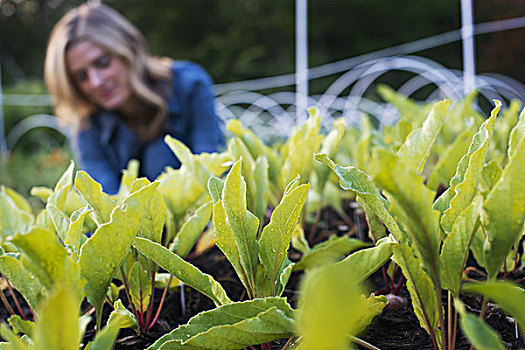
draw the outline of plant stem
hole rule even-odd
[[[380,349],[359,338],[350,335],[349,337],[353,343],[354,343],[367,349],[374,350],[380,350]]]
[[[123,282],[124,282],[124,289],[133,314],[138,318],[139,315],[133,303],[129,293],[129,289],[130,289],[128,280],[127,279],[122,267],[121,266],[120,270]]]
[[[391,285],[387,277],[385,265],[384,265],[380,268],[382,268],[382,272],[386,288],[387,293],[390,293],[392,291],[393,285]]]
[[[483,276],[487,276],[488,275],[484,272],[480,270],[475,267],[471,266],[470,266],[465,269],[464,274],[466,274],[468,277],[468,273],[471,271],[473,271]]]
[[[447,314],[448,326],[448,348],[449,350],[453,350],[452,338],[453,334],[451,330],[452,330],[452,296],[450,291],[448,291],[448,310]]]
[[[355,226],[355,224],[351,218],[344,212],[344,210],[340,212],[338,212],[339,215],[343,220],[349,227]]]
[[[448,350],[454,350],[456,341],[457,326],[458,316],[458,312],[455,308],[454,310],[454,319],[453,328],[452,332],[453,332],[452,340],[453,348]]]
[[[401,288],[401,287],[405,281],[405,277],[402,273],[398,281],[398,282],[395,286],[393,292],[393,294],[397,294]]]
[[[290,345],[295,338],[296,337],[290,337],[281,350],[286,350]]]
[[[314,222],[310,230],[308,237],[308,242],[311,246],[312,245],[315,234],[317,230],[318,224],[320,220],[321,216],[321,207],[319,207],[316,213],[315,221]],[[321,197],[321,204],[322,202],[322,198],[324,197]]]
[[[479,318],[483,320],[485,316],[488,306],[488,298],[484,297],[482,307]]]
[[[15,313],[13,309],[12,309],[5,296],[2,290],[0,288],[0,298],[11,316],[15,315]]]
[[[23,312],[15,294],[12,286],[9,280],[7,279],[4,280],[7,282],[8,289],[19,312],[21,317],[23,320],[27,320],[27,318],[24,312]]]
[[[167,292],[167,291],[172,280],[173,277],[170,273],[170,276],[168,280],[168,282],[164,289],[159,306],[158,306],[156,314],[153,320],[149,325],[146,330],[147,331],[155,324],[160,314]]]
[[[150,324],[151,317],[153,313],[154,303],[155,282],[155,273],[156,275],[155,268],[155,263],[152,262],[152,268],[150,272],[151,290],[150,303],[147,312],[146,321],[145,325],[148,326],[146,330],[150,328],[148,325]]]

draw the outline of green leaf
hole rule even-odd
[[[79,209],[72,214],[66,236],[65,243],[71,245],[73,252],[71,256],[73,261],[77,261],[79,255],[84,222],[86,218],[92,211],[88,205]]]
[[[295,129],[288,139],[286,151],[283,155],[284,160],[281,170],[280,184],[282,189],[293,179],[300,175],[303,182],[306,182],[309,177],[310,172],[313,166],[314,159],[314,155],[319,149],[323,136],[319,134],[320,128],[320,117],[318,109],[314,108],[309,108],[309,117],[307,121],[299,127]]]
[[[224,305],[209,311],[203,312],[195,316],[185,325],[179,327],[173,331],[157,340],[148,350],[165,349],[241,349],[251,345],[269,342],[277,339],[291,337],[294,331],[293,320],[293,311],[284,299],[271,297],[270,298],[258,299]]]
[[[214,206],[221,198],[224,185],[224,181],[216,177],[211,177],[208,182],[208,189],[211,197],[212,197],[213,202]]]
[[[122,170],[122,175],[121,179],[118,193],[117,198],[123,199],[130,194],[132,185],[135,180],[137,180],[139,172],[140,163],[137,159],[133,159],[128,162],[126,169]]]
[[[19,338],[9,327],[6,323],[0,323],[0,334],[2,338],[8,341],[6,349],[9,350],[27,350],[31,349],[27,341],[24,341],[24,338]],[[0,343],[2,345],[7,343]]]
[[[264,150],[265,146],[262,140],[255,135],[251,130],[242,127],[241,122],[237,119],[229,119],[226,125],[226,129],[232,133],[235,136],[241,139],[249,151],[253,159],[257,159],[260,155],[264,154]]]
[[[460,285],[470,249],[470,244],[476,231],[478,219],[481,212],[482,200],[481,196],[476,196],[471,204],[459,215],[454,224],[451,231],[448,235],[443,244],[440,256],[441,269],[440,270],[440,279],[443,287],[451,291],[454,296],[458,298]]]
[[[45,203],[46,203],[53,192],[54,191],[50,188],[43,186],[35,186],[31,188],[30,193],[31,195],[39,198]]]
[[[474,284],[470,283],[465,285],[462,289],[463,292],[481,294],[494,302],[508,314],[512,316],[517,322],[520,327],[521,332],[525,332],[525,290],[521,287],[512,283],[503,281],[489,281],[479,284]]]
[[[435,287],[431,279],[422,267],[414,255],[414,250],[405,244],[398,244],[393,249],[395,261],[401,268],[403,273],[407,280],[406,285],[411,296],[413,308],[416,315],[420,322],[420,325],[430,334],[436,334],[439,326],[439,310]]]
[[[38,227],[34,227],[29,233],[22,235],[18,234],[13,237],[12,242],[21,249],[22,253],[21,261],[26,267],[30,266],[29,270],[34,274],[47,289],[51,289],[55,283],[66,279],[66,275],[68,271],[66,264],[71,264],[71,260],[69,260],[67,251],[58,241],[54,233]]]
[[[366,202],[359,196],[356,196],[356,201],[364,211],[367,224],[369,232],[368,231],[368,236],[375,242],[385,237],[386,237],[386,228],[380,218],[374,212]]]
[[[301,283],[296,321],[297,325],[297,333],[303,338],[298,349],[326,350],[347,349],[349,344],[348,335],[355,335],[362,327],[359,321],[365,317],[365,301],[360,297],[361,291],[359,286],[352,277],[346,274],[347,270],[342,264],[327,264],[306,274]]]
[[[439,155],[438,161],[434,167],[427,184],[432,190],[437,190],[439,184],[448,185],[451,179],[454,175],[458,164],[461,159],[467,152],[472,139],[478,127],[472,118],[470,127],[460,133],[452,143],[441,153]]]
[[[106,295],[107,290],[114,275],[121,265],[129,250],[140,225],[140,214],[134,206],[128,204],[126,212],[117,207],[113,211],[110,221],[104,224],[100,225],[93,235],[88,239],[81,249],[79,262],[81,269],[82,276],[86,279],[87,283],[85,288],[88,300],[97,309],[97,324],[100,329],[100,323],[102,308]]]
[[[377,270],[387,262],[389,261],[393,253],[394,243],[386,243],[386,242],[377,246],[360,250],[350,255],[337,264],[344,266],[347,271],[346,274],[354,276],[356,283],[360,283],[364,281]]]
[[[130,272],[127,276],[129,283],[129,291],[131,300],[135,307],[140,313],[144,312],[148,309],[151,295],[152,291],[152,283],[148,272],[142,265],[140,261],[136,261],[133,265]]]
[[[2,236],[9,236],[18,233],[26,232],[35,219],[31,213],[19,208],[18,206],[11,196],[5,191],[5,187],[0,188],[0,232]]]
[[[181,166],[181,168],[174,170],[166,167],[166,172],[160,175],[157,179],[160,183],[158,190],[162,195],[166,204],[174,219],[176,224],[179,225],[179,221],[182,220],[190,209],[197,203],[202,196],[206,194],[205,189],[206,184],[201,185],[197,179],[186,166]]]
[[[407,120],[418,125],[424,121],[429,109],[433,106],[430,105],[426,106],[427,105],[422,106],[404,95],[396,91],[390,87],[386,85],[380,85],[377,90],[380,96],[389,103],[395,106],[399,111],[401,116]]]
[[[439,212],[432,209],[435,193],[425,186],[424,179],[411,169],[405,166],[403,159],[389,152],[379,150],[378,155],[381,160],[381,167],[375,179],[378,184],[388,193],[384,193],[391,202],[389,210],[395,217],[397,222],[401,223],[405,231],[414,244],[420,257],[423,261],[423,265],[435,282],[438,277],[438,257],[441,237],[438,225]]]
[[[176,139],[169,135],[166,135],[164,139],[165,143],[169,146],[181,163],[183,165],[188,168],[193,175],[198,181],[202,188],[205,188],[209,178],[212,175],[208,169],[200,162],[198,157],[192,154],[190,149],[180,141]]]
[[[384,199],[375,186],[369,176],[353,166],[343,167],[336,164],[324,154],[316,154],[315,159],[329,166],[332,170],[340,179],[340,185],[343,189],[351,191],[357,194],[369,207],[381,220],[387,227],[398,242],[404,240],[404,234],[399,228],[397,223],[389,212],[385,208],[388,202]]]
[[[300,217],[304,203],[306,199],[310,185],[305,184],[295,188],[293,190],[286,192],[280,203],[273,211],[269,224],[264,227],[259,242],[259,259],[266,269],[268,283],[272,286],[272,294],[275,295],[275,289],[281,267],[286,257],[290,245],[291,237]]]
[[[138,329],[139,327],[137,319],[135,315],[125,308],[121,301],[117,300],[113,305],[114,309],[111,313],[108,320],[106,327],[109,327],[113,323],[119,322],[120,328],[127,328]]]
[[[65,286],[59,285],[46,299],[39,313],[40,316],[34,328],[34,350],[47,350],[51,349],[58,350],[67,350],[78,349],[81,341],[81,335],[79,323],[79,310],[81,301],[75,293],[69,288]]]
[[[19,315],[10,316],[7,320],[9,324],[13,329],[14,333],[20,333],[28,335],[30,337],[32,337],[33,332],[34,328],[34,322],[26,320],[23,320]]]
[[[0,191],[4,192],[6,195],[10,197],[16,206],[18,208],[29,213],[32,213],[32,208],[28,201],[22,195],[10,188],[3,185],[0,186]]]
[[[11,256],[5,254],[0,256],[0,270],[4,277],[12,283],[15,288],[19,291],[30,306],[35,311],[43,297],[43,287],[40,281],[29,271],[25,268],[19,260]]]
[[[363,332],[370,324],[375,316],[379,315],[383,311],[384,307],[388,304],[388,300],[386,296],[382,295],[376,297],[372,292],[369,297],[365,297],[365,295],[359,295],[364,305],[364,311],[362,317],[358,321],[356,327],[355,334],[359,334]]]
[[[410,169],[415,169],[415,172],[419,174],[423,171],[424,166],[429,155],[432,147],[442,127],[446,120],[447,114],[450,104],[450,100],[443,100],[443,101],[436,103],[432,108],[422,127],[415,130],[410,133],[407,138],[398,151],[398,156],[404,159],[406,167]]]
[[[200,270],[159,244],[146,239],[137,237],[133,244],[138,250],[148,258],[152,260],[161,267],[176,277],[184,283],[199,291],[211,299],[217,305],[223,305],[231,302],[221,285],[217,282],[209,275],[202,273]]]
[[[268,186],[269,181],[268,176],[268,162],[266,157],[263,155],[256,159],[254,164],[253,175],[253,181],[254,185],[252,198],[253,202],[252,206],[253,212],[259,220],[261,224],[265,221],[264,220],[268,203],[266,193]]]
[[[338,118],[340,119],[335,120],[333,124],[332,129],[329,134],[324,137],[321,147],[320,153],[325,154],[329,157],[332,158],[336,156],[341,147],[343,138],[346,130],[345,123],[343,118]],[[324,188],[326,184],[330,173],[330,169],[318,163],[314,163],[314,168],[318,181],[317,187],[318,191],[322,193]]]
[[[220,200],[214,205],[212,218],[213,224],[213,229],[215,237],[215,243],[224,254],[230,263],[231,263],[239,278],[245,287],[247,291],[250,291],[250,284],[248,281],[248,276],[242,266],[241,263],[239,251],[234,237],[226,222],[226,213],[223,206],[222,200]]]
[[[147,238],[156,242],[160,242],[162,238],[162,233],[166,216],[166,206],[162,197],[157,190],[159,183],[157,182],[150,183],[145,179],[139,179],[134,182],[131,191],[133,195],[129,196],[125,201],[126,205],[134,207],[136,212],[140,214],[140,219],[139,236]],[[140,187],[140,189],[135,190],[135,186]],[[146,184],[142,181],[146,181],[147,185],[143,186],[142,185]]]
[[[457,300],[455,302],[456,308],[459,312],[461,316],[460,319],[460,325],[463,333],[472,345],[479,350],[502,350],[506,349],[497,333],[493,330],[476,315],[465,312],[465,308],[461,301]]]
[[[508,158],[512,157],[521,140],[525,137],[525,108],[523,108],[519,116],[517,123],[511,131],[509,138],[508,152],[507,153]]]
[[[210,201],[199,207],[193,216],[189,217],[175,237],[175,239],[169,249],[184,258],[189,253],[201,234],[204,230],[209,222],[212,214],[213,203]]]
[[[75,165],[73,161],[71,161],[69,166],[61,177],[56,184],[53,192],[47,200],[47,203],[55,205],[59,210],[64,210],[69,191],[73,183],[73,174]]]
[[[121,328],[125,328],[129,321],[128,315],[124,315],[118,314],[109,320],[107,325],[99,332],[96,334],[95,338],[86,348],[86,350],[103,350],[112,349],[114,345],[116,339]]]
[[[483,195],[485,197],[495,185],[501,176],[502,170],[495,161],[491,161],[485,165],[483,169],[482,175],[479,186],[480,186],[479,190]]]
[[[522,184],[525,183],[525,171],[523,171],[523,164],[525,164],[525,138],[522,138],[520,142],[509,159],[498,181],[494,186],[488,195],[483,205],[483,209],[486,213],[482,218],[489,239],[486,244],[485,257],[486,266],[489,277],[495,277],[512,247],[523,233],[523,227],[525,219],[525,191]]]
[[[304,231],[301,225],[296,225],[296,226],[293,233],[292,234],[291,243],[292,247],[304,254],[308,253],[311,249],[305,237],[304,232]]]
[[[321,265],[338,261],[347,255],[347,254],[365,247],[369,246],[369,244],[357,239],[346,236],[337,237],[332,235],[329,239],[313,247],[308,253],[304,254],[300,261],[296,263],[293,269],[294,271],[298,271]]]
[[[106,193],[102,192],[102,186],[94,180],[84,171],[80,171],[76,173],[75,182],[75,186],[82,196],[94,210],[96,220],[98,225],[106,223],[110,220],[110,216],[115,205],[111,198]]]
[[[449,233],[455,221],[459,215],[471,202],[474,196],[482,175],[484,161],[489,148],[489,144],[491,139],[497,114],[502,104],[497,100],[496,105],[491,114],[491,117],[482,124],[479,131],[474,136],[470,145],[468,152],[463,156],[458,165],[455,176],[450,180],[450,186],[447,190],[434,204],[434,208],[442,212],[441,225],[445,232]]]
[[[259,248],[256,240],[256,236],[258,231],[259,220],[252,213],[247,210],[246,201],[246,184],[241,174],[242,159],[235,163],[226,178],[222,196],[223,200],[223,205],[226,215],[226,223],[232,234],[239,253],[240,263],[247,277],[247,281],[252,291],[255,290],[255,277],[256,273],[258,252]]]
[[[69,219],[64,212],[52,203],[47,203],[46,208],[53,223],[54,228],[57,234],[61,240],[65,240],[67,234],[67,230],[69,225]]]

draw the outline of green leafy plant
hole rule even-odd
[[[518,173],[516,164],[521,163],[522,129],[519,121],[513,129],[509,138],[509,160],[503,171],[491,170],[495,165],[484,165],[500,105],[498,101],[490,117],[481,125],[478,132],[472,136],[470,146],[457,165],[456,173],[450,181],[450,187],[434,202],[435,194],[425,184],[421,175],[431,150],[446,119],[448,103],[442,102],[435,105],[420,128],[412,130],[395,153],[385,149],[376,149],[375,156],[379,164],[372,178],[353,166],[342,167],[335,164],[325,155],[317,155],[317,159],[328,165],[339,176],[341,186],[356,193],[358,201],[363,205],[368,217],[379,218],[384,224],[397,244],[393,249],[393,260],[400,266],[407,281],[407,286],[412,298],[413,308],[422,326],[432,337],[435,348],[453,348],[457,313],[452,312],[452,298],[458,299],[467,257],[470,249],[476,250],[474,243],[485,231],[483,254],[479,249],[476,255],[485,259],[481,264],[486,267],[490,278],[494,279],[512,250],[523,234],[523,210],[519,210],[525,202],[521,192],[513,185],[523,180]],[[449,323],[453,325],[448,334],[448,343],[441,299],[442,288],[449,290]],[[477,190],[480,185],[492,187],[482,192]],[[491,178],[489,174],[498,175]]]

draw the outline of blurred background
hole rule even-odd
[[[374,0],[309,0],[307,4],[307,45],[309,76],[308,92],[310,105],[324,101],[325,112],[332,117],[344,116],[356,124],[362,114],[376,114],[378,124],[396,121],[394,116],[380,116],[385,111],[376,92],[377,85],[385,84],[421,100],[462,96],[461,77],[463,65],[461,30],[461,0]],[[295,124],[296,4],[295,0],[108,0],[102,2],[120,11],[145,34],[153,54],[195,61],[205,67],[217,85],[218,109],[223,119],[240,117],[244,124],[271,138],[280,132],[285,134]],[[0,165],[0,183],[27,194],[31,186],[54,184],[71,159],[66,137],[53,129],[52,112],[43,81],[43,64],[47,39],[53,25],[65,12],[84,1],[46,0],[0,0],[0,91],[3,122],[0,126],[0,136],[6,135]],[[495,97],[503,100],[504,104],[515,98],[523,100],[525,79],[525,3],[521,0],[476,0],[472,2],[474,30],[475,73],[481,77],[478,86],[486,85],[485,101],[479,100],[480,109],[490,108],[490,99]],[[32,123],[20,126],[22,121],[32,117]]]

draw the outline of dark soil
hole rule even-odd
[[[359,335],[361,339],[383,350],[394,349],[434,349],[431,338],[421,326],[412,309],[410,297],[404,285],[397,294],[407,300],[407,306],[397,309],[386,309],[375,318],[364,334]],[[214,308],[213,302],[205,296],[189,287],[185,287],[182,299],[180,289],[167,292],[165,302],[157,322],[149,332],[138,335],[134,330],[122,329],[113,349],[145,349],[163,335],[183,324],[200,312]],[[320,222],[315,229],[316,233],[312,237],[312,243],[316,244],[332,235],[352,235],[364,240],[370,240],[366,235],[366,222],[362,213],[348,202],[344,205],[348,216],[343,219],[331,209],[324,209],[320,216]],[[187,260],[202,271],[214,277],[225,288],[231,300],[240,301],[247,299],[245,291],[232,266],[217,247],[213,247],[209,251]],[[515,325],[496,305],[490,304],[485,318],[488,324],[499,333],[506,347],[510,349],[525,349],[524,340],[515,338]],[[298,286],[303,273],[293,272],[283,295],[296,308]],[[366,284],[373,292],[386,288],[381,269],[366,280]],[[469,312],[480,313],[481,301],[479,297],[466,295],[462,298]],[[457,350],[469,349],[470,345],[458,329],[456,345]],[[86,330],[85,343],[92,339],[95,333],[93,321]],[[292,248],[288,251],[290,260],[297,261],[301,254]],[[273,343],[272,349],[281,349],[287,340],[283,339]],[[156,307],[161,301],[162,290],[156,290],[154,298]],[[0,308],[0,320],[6,320],[9,316],[4,306]],[[17,298],[25,312],[29,315],[25,302],[17,293]],[[103,323],[107,318],[111,310],[108,305],[104,312]],[[123,292],[120,298],[127,307],[128,301]],[[11,296],[5,292],[8,301],[13,305]],[[516,280],[522,279],[524,275],[512,276]],[[86,310],[91,307],[86,303],[82,309]],[[447,300],[445,296],[443,302],[446,311]],[[483,276],[470,276],[481,280]],[[311,223],[305,232],[312,229]]]

